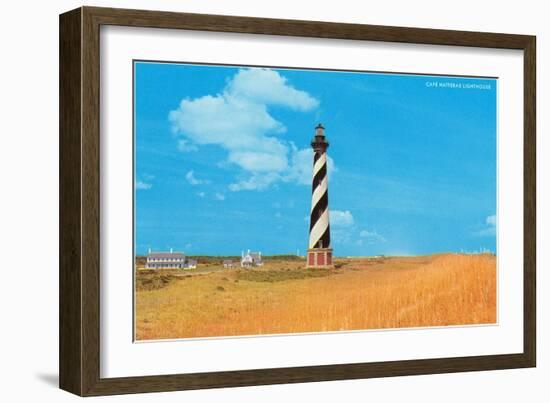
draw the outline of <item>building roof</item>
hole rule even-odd
[[[262,258],[261,259],[261,254],[258,252],[252,252],[249,254],[252,259],[255,260],[261,260]]]
[[[154,258],[185,258],[185,254],[181,252],[151,252],[149,253],[148,253],[147,257]]]
[[[233,263],[233,260],[229,259],[225,259],[227,260],[223,260],[223,262],[224,264]]]

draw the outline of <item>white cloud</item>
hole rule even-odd
[[[184,135],[185,139],[197,145],[219,145],[229,151],[239,151],[245,149],[254,149],[258,147],[260,151],[268,151],[270,146],[282,146],[276,138],[265,136],[269,133],[280,133],[286,130],[284,126],[269,115],[265,104],[259,104],[255,101],[224,93],[213,96],[209,95],[192,100],[186,99],[181,101],[179,108],[170,112],[169,119],[176,133]]]
[[[147,183],[142,181],[137,181],[135,185],[135,188],[138,190],[148,190],[152,188],[152,184],[151,183]]]
[[[284,140],[277,136],[286,131],[286,127],[269,114],[268,106],[275,105],[302,112],[312,110],[318,106],[319,102],[306,92],[297,89],[290,85],[285,77],[272,69],[240,69],[228,82],[222,92],[214,95],[208,95],[193,99],[183,99],[177,109],[170,111],[169,116],[173,131],[178,137],[178,147],[183,151],[191,151],[202,145],[216,145],[227,151],[227,162],[239,167],[242,171],[240,178],[229,186],[230,191],[253,190],[262,190],[279,181],[307,184],[311,181],[312,155],[309,149],[298,150],[292,143]]]
[[[229,185],[229,190],[233,191],[233,192],[245,190],[264,190],[274,183],[281,179],[280,175],[274,173],[270,173],[260,174],[254,173],[247,179],[238,181],[237,183],[233,183]]]
[[[238,165],[246,171],[255,172],[283,172],[287,167],[287,160],[286,155],[267,152],[245,151],[240,152],[234,152],[229,155],[229,161]]]
[[[496,230],[497,220],[496,215],[489,215],[491,216],[487,216],[485,222],[486,226],[480,230],[474,232],[474,235],[479,236],[496,236]]]
[[[291,145],[290,168],[287,177],[287,181],[294,181],[297,183],[306,185],[311,184],[312,179],[313,161],[313,150],[308,148],[299,150],[297,148],[292,142]]]
[[[152,182],[155,177],[154,175],[148,173],[144,173],[138,176],[142,179],[140,180],[136,180],[135,187],[136,190],[147,190],[151,189],[153,185]]]
[[[223,193],[217,192],[216,192],[214,196],[216,200],[220,200],[221,201],[225,200],[225,195]]]
[[[288,84],[287,79],[271,69],[257,68],[253,69],[240,70],[235,76],[228,86],[228,91],[233,94],[238,94],[257,101],[261,103],[285,106],[295,110],[306,111],[316,108],[320,103],[306,92],[298,90]]]
[[[210,181],[202,179],[198,179],[194,176],[194,172],[195,171],[191,170],[186,173],[185,177],[188,182],[189,183],[194,186],[196,185],[207,184],[210,182]]]
[[[341,244],[345,244],[350,242],[353,236],[355,221],[351,211],[331,210],[329,212],[329,217],[331,229],[331,237],[334,242]]]
[[[205,196],[205,192],[198,192],[197,195],[199,197],[204,198]]]
[[[188,140],[184,139],[180,139],[179,138],[177,147],[179,151],[184,152],[189,152],[198,151],[198,147],[195,145],[190,143]]]
[[[240,165],[248,167],[248,171],[250,174],[247,179],[242,179],[228,186],[232,191],[249,190],[263,190],[277,182],[289,182],[304,185],[310,185],[312,180],[313,158],[313,152],[310,148],[299,150],[291,141],[289,144],[289,158],[282,158],[282,156],[264,155],[262,160],[257,152],[250,156],[244,155],[238,157],[241,158]],[[328,157],[327,164],[329,175],[335,170],[332,158]]]
[[[330,223],[331,227],[339,228],[346,227],[352,227],[354,224],[354,219],[352,214],[350,211],[330,210],[329,215]]]
[[[366,243],[371,244],[378,243],[382,243],[386,242],[386,240],[382,235],[378,234],[376,230],[362,230],[359,234],[359,235]]]
[[[496,234],[496,227],[489,227],[485,228],[475,232],[474,235],[479,236],[495,236]]]

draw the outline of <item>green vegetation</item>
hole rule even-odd
[[[136,276],[136,289],[139,291],[148,291],[161,289],[169,284],[178,277],[171,275],[153,275],[149,276]]]
[[[240,280],[258,282],[276,282],[290,280],[297,280],[320,277],[326,277],[337,273],[336,271],[329,269],[287,269],[285,270],[255,270],[239,271],[237,274],[237,279]]]

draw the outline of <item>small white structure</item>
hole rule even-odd
[[[185,269],[196,269],[197,265],[197,260],[192,259],[188,259],[183,267]]]
[[[230,268],[234,267],[234,263],[233,260],[229,259],[225,259],[227,260],[223,260],[223,267],[226,268]]]
[[[249,249],[246,254],[242,251],[241,263],[241,267],[248,267],[263,266],[263,262],[261,254],[261,252],[251,252]]]
[[[171,248],[170,252],[152,252],[150,249],[147,256],[146,267],[148,269],[156,269],[179,268],[183,268],[186,262],[185,254],[181,252],[174,252]]]

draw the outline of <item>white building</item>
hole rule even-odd
[[[242,251],[241,263],[241,267],[248,267],[263,266],[263,262],[261,254],[261,252],[251,252],[249,249],[246,254]]]
[[[197,260],[192,259],[188,259],[185,264],[183,268],[186,269],[195,269],[197,266]]]
[[[197,264],[197,260],[187,259],[184,253],[180,252],[174,252],[172,249],[168,252],[152,252],[150,249],[147,256],[146,266],[144,266],[148,269],[157,269],[188,268],[196,268]]]

